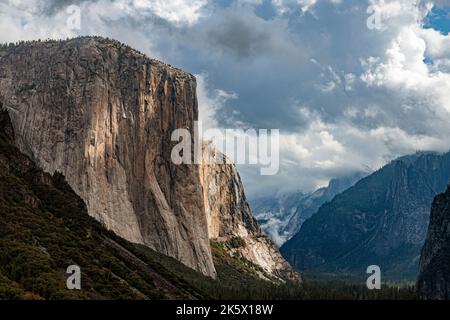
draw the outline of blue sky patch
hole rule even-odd
[[[438,31],[444,35],[448,35],[450,31],[450,6],[448,7],[436,7],[429,13],[425,19],[424,28],[430,28],[434,29]]]

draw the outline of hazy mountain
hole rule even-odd
[[[259,222],[264,232],[279,246],[291,238],[300,228],[304,221],[312,216],[319,208],[323,204],[331,200],[336,194],[340,193],[350,187],[359,180],[368,174],[364,173],[355,173],[341,178],[332,179],[327,186],[310,193],[295,192],[283,193],[277,196],[273,196],[257,198],[250,200],[254,213]]]
[[[233,238],[242,246],[230,250],[250,259],[273,277],[297,279],[296,275],[272,243],[261,234],[259,226],[248,206],[242,184],[234,166],[228,165],[209,166],[205,164],[198,165],[176,164],[171,159],[172,148],[178,143],[170,139],[175,129],[187,128],[193,138],[194,122],[199,119],[195,77],[181,70],[153,59],[117,41],[98,37],[83,37],[64,41],[42,41],[23,42],[0,47],[0,105],[9,113],[16,136],[15,145],[47,173],[61,172],[70,186],[85,203],[89,214],[110,230],[129,241],[147,246],[162,254],[173,257],[187,266],[213,278],[216,274],[209,240],[225,243]]]
[[[300,192],[293,192],[291,193],[286,193],[276,196],[270,196],[252,199],[250,199],[250,204],[257,220],[260,224],[263,231],[266,234],[279,246],[283,244],[287,240],[288,236],[284,229],[285,229],[289,221],[296,212],[299,201],[307,195]]]
[[[345,273],[364,275],[368,265],[379,265],[384,276],[394,278],[404,278],[413,279],[417,275],[420,250],[425,240],[431,204],[435,195],[444,191],[450,179],[450,154],[418,153],[417,154],[400,158],[360,181],[355,185],[337,196],[330,202],[323,205],[318,212],[305,222],[298,233],[281,247],[282,253],[296,268],[310,272]]]

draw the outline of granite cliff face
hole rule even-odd
[[[226,159],[224,155],[215,150],[213,146],[204,144],[202,152],[202,163],[200,173],[209,234],[210,239],[231,245],[230,253],[238,254],[262,268],[264,272],[281,280],[299,281],[300,277],[283,258],[272,241],[263,235],[259,225],[254,217],[248,204],[240,177],[234,165],[226,164]]]
[[[418,277],[417,286],[419,296],[424,299],[443,300],[450,300],[450,187],[446,192],[440,195],[435,198],[431,209],[430,220],[427,236],[422,252],[420,264],[420,272]]]
[[[130,241],[143,244],[161,253],[175,258],[190,267],[212,277],[216,276],[210,245],[210,238],[234,234],[251,234],[246,247],[248,259],[277,274],[281,264],[289,267],[274,247],[256,240],[260,230],[245,201],[243,190],[234,167],[228,166],[206,172],[207,168],[197,165],[176,165],[171,160],[171,150],[178,143],[170,141],[174,129],[188,129],[193,137],[194,121],[198,119],[195,78],[187,73],[152,59],[118,42],[95,37],[87,37],[65,41],[31,42],[0,49],[0,105],[9,113],[16,135],[15,144],[45,172],[61,172],[71,187],[86,203],[89,214],[118,235]],[[221,185],[221,192],[214,203],[204,200],[214,198],[201,186],[212,185],[213,181]]]
[[[211,245],[219,281],[203,276],[169,257],[142,245],[131,243],[109,231],[88,214],[84,201],[76,195],[59,172],[52,175],[45,173],[28,157],[19,151],[14,142],[14,132],[7,112],[0,110],[0,300],[39,300],[94,299],[99,300],[132,299],[182,299],[186,300],[207,299],[264,299],[284,297],[288,299],[296,298],[303,293],[303,289],[292,290],[291,286],[273,286],[271,282],[263,283],[252,269],[238,257],[230,256],[223,246]],[[66,290],[67,277],[65,269],[74,262],[82,268],[82,290]]]
[[[47,172],[61,172],[74,190],[85,202],[91,215],[117,234],[128,240],[146,245],[210,276],[216,276],[211,256],[204,209],[198,204],[203,203],[198,166],[174,165],[170,160],[172,143],[170,137],[173,130],[179,128],[193,128],[193,122],[197,119],[196,82],[191,75],[151,59],[119,43],[99,38],[82,38],[61,42],[36,42],[22,44],[8,49],[0,58],[0,100],[9,112],[16,134],[16,145]]]
[[[124,299],[195,299],[201,297],[203,293],[192,285],[186,283],[178,274],[177,269],[182,272],[196,274],[201,279],[209,280],[167,257],[141,245],[131,243],[108,231],[98,222],[88,215],[85,203],[70,187],[59,172],[52,175],[45,173],[28,157],[19,151],[14,142],[14,132],[7,111],[0,111],[0,285],[0,300],[43,300],[90,299],[101,300]],[[82,268],[82,290],[67,290],[66,284],[67,276],[64,271],[75,262]]]

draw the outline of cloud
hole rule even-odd
[[[227,101],[237,99],[238,97],[235,93],[231,92],[227,92],[223,90],[219,89],[212,89],[208,84],[208,75],[205,73],[195,75],[197,80],[197,94],[199,113],[199,121],[201,121],[204,129],[217,128],[221,128],[217,120],[218,116],[217,115],[221,110],[224,106]]]
[[[447,150],[450,146],[447,138],[450,134],[450,38],[433,29],[424,29],[424,20],[434,5],[446,5],[446,1],[382,0],[209,0],[104,0],[54,1],[9,0],[0,3],[0,41],[40,38],[63,38],[78,35],[102,35],[118,39],[152,56],[197,75],[200,114],[207,124],[223,128],[250,127],[257,129],[280,129],[281,167],[278,176],[263,177],[259,175],[259,168],[240,166],[242,176],[249,193],[266,193],[282,189],[314,189],[332,177],[368,167],[375,169],[395,157],[419,150]],[[81,29],[73,30],[67,24],[67,5],[74,3],[81,8]],[[383,28],[371,30],[367,28],[368,6],[375,6]]]
[[[177,24],[184,24],[182,23],[192,24],[196,23],[203,15],[202,11],[209,1],[205,0],[174,0],[170,1],[164,0],[134,0],[132,2],[137,12],[148,11],[170,22]]]
[[[0,3],[0,40],[3,42],[14,42],[18,40],[31,40],[39,38],[62,38],[75,36],[76,32],[68,28],[67,20],[69,16],[64,12],[58,12],[49,20],[44,22],[44,18],[38,18],[45,8],[45,3],[42,1],[20,0],[14,1],[10,0],[5,3]]]
[[[296,12],[306,13],[304,12],[310,11],[320,2],[326,2],[331,3],[336,5],[341,3],[342,0],[272,0],[273,4],[275,5],[278,10],[280,14],[284,14],[289,13]]]

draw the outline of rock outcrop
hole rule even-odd
[[[450,187],[446,192],[440,195],[435,198],[431,209],[430,220],[427,236],[422,252],[420,264],[420,272],[418,277],[417,286],[419,296],[424,299],[437,300],[450,300]]]
[[[259,226],[248,208],[240,180],[234,167],[230,165],[210,168],[198,165],[174,164],[171,160],[172,148],[178,143],[170,141],[174,129],[187,129],[194,137],[194,123],[198,118],[195,78],[189,74],[148,57],[116,41],[95,37],[84,37],[65,41],[29,42],[0,49],[0,103],[9,113],[16,135],[15,142],[19,149],[35,161],[38,166],[48,173],[61,172],[72,188],[86,203],[89,214],[118,235],[130,241],[143,244],[211,277],[216,277],[210,246],[210,238],[228,238],[232,235],[241,235],[247,244],[239,250],[244,256],[278,278],[295,279],[295,275],[273,245],[261,236]]]
[[[85,203],[70,187],[59,172],[52,175],[45,173],[28,157],[19,151],[15,145],[14,132],[7,111],[0,111],[0,292],[0,300],[70,300],[91,299],[98,300],[131,299],[190,299],[207,298],[204,291],[198,290],[192,283],[183,280],[184,274],[193,274],[195,279],[209,280],[170,258],[143,246],[133,244],[107,230],[98,222],[88,215]],[[64,272],[68,266],[75,263],[80,266],[82,273],[82,290],[67,290],[66,284],[67,276]]]
[[[151,59],[117,42],[98,38],[87,37],[67,41],[33,42],[11,47],[2,53],[0,60],[0,100],[9,112],[16,135],[16,145],[48,173],[61,172],[74,190],[85,202],[91,215],[117,234],[130,241],[144,244],[162,253],[174,257],[188,266],[214,277],[215,271],[211,255],[204,209],[199,204],[203,203],[198,166],[176,165],[170,161],[172,130],[180,128],[189,128],[193,132],[193,122],[197,119],[196,82],[193,76],[180,70]]]
[[[230,244],[230,254],[237,253],[258,266],[266,273],[281,280],[299,281],[300,277],[283,258],[272,241],[262,234],[260,226],[254,217],[248,204],[240,177],[234,165],[227,163],[226,157],[209,144],[205,144],[202,153],[202,163],[200,171],[209,235],[211,240]]]

